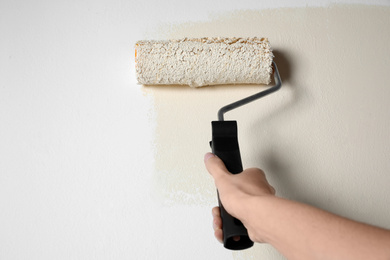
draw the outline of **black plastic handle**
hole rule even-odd
[[[243,170],[239,148],[237,134],[237,121],[212,121],[212,139],[211,144],[212,152],[216,155],[223,161],[230,172],[234,174],[240,174]],[[252,247],[254,243],[250,239],[246,229],[241,221],[231,216],[224,208],[220,200],[218,194],[218,199],[220,208],[223,227],[223,240],[225,248],[233,250],[240,250]]]

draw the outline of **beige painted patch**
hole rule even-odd
[[[292,8],[255,11],[241,11],[216,15],[206,22],[175,25],[160,28],[160,34],[169,38],[220,36],[227,37],[268,37],[273,47],[284,85],[279,92],[226,115],[226,119],[238,120],[240,143],[244,167],[255,166],[264,168],[271,182],[276,188],[279,195],[309,203],[337,213],[370,223],[390,227],[388,199],[390,140],[388,134],[390,127],[389,103],[390,91],[390,18],[390,8],[353,5],[333,5],[327,8]],[[210,150],[208,144],[211,134],[211,121],[216,119],[217,111],[221,106],[261,90],[265,86],[221,86],[196,89],[168,86],[164,87],[144,87],[145,91],[153,96],[157,120],[155,138],[156,157],[154,183],[155,195],[165,203],[186,204],[212,204],[216,202],[214,186],[203,165],[203,154]],[[238,260],[241,253],[235,253]]]

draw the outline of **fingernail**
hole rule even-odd
[[[209,159],[215,156],[214,154],[209,152],[210,153],[206,153],[204,157],[204,160],[205,162]]]

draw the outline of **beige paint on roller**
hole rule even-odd
[[[141,84],[148,85],[188,85],[192,87],[199,87],[211,85],[240,84],[269,84],[271,80],[272,64],[273,54],[268,39],[255,37],[240,38],[205,37],[201,38],[192,38],[174,39],[162,41],[157,40],[151,41],[138,41],[135,45],[135,57],[137,81]]]
[[[204,37],[222,36],[227,37],[268,37],[274,50],[275,60],[279,67],[284,84],[281,90],[270,96],[227,114],[226,119],[238,120],[240,144],[244,167],[262,167],[280,196],[302,201],[360,221],[390,228],[389,190],[390,178],[390,140],[389,136],[390,126],[389,100],[390,94],[390,8],[353,5],[333,5],[325,8],[291,8],[256,11],[241,11],[225,14],[219,14],[202,23],[191,23],[160,28],[159,33],[163,38]],[[211,135],[211,121],[216,119],[217,111],[221,106],[264,89],[264,86],[218,86],[195,89],[188,87],[145,87],[144,91],[154,97],[156,124],[155,148],[156,152],[154,184],[155,196],[165,203],[215,205],[216,201],[215,189],[203,166],[203,154],[209,150],[208,142]],[[258,245],[248,251],[234,253],[235,259],[251,259],[250,257],[267,254],[270,259],[276,259],[278,254],[267,246]]]

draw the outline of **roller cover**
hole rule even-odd
[[[160,40],[138,41],[135,46],[136,73],[138,82],[145,85],[188,85],[192,87],[199,87],[209,85],[232,84],[269,84],[271,80],[273,54],[270,44],[267,38],[260,38],[255,37],[251,38],[187,38],[175,40]]]

